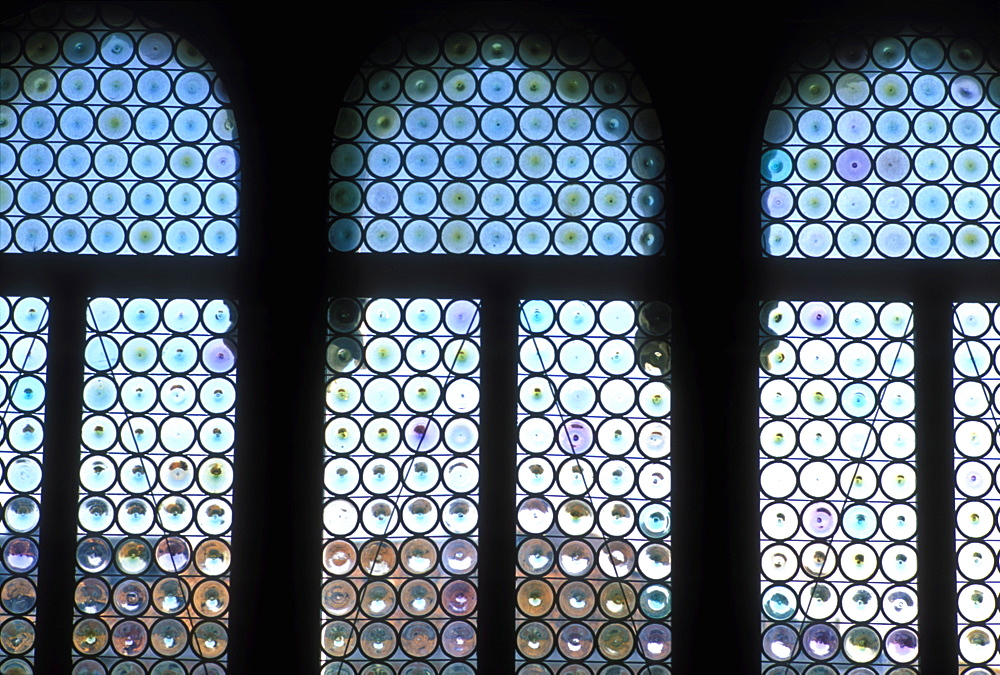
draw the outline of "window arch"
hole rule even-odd
[[[996,544],[992,530],[994,446],[975,442],[995,430],[996,412],[987,401],[995,385],[992,364],[994,289],[977,287],[972,276],[989,273],[984,261],[996,259],[995,169],[997,84],[993,34],[914,21],[841,31],[801,51],[781,83],[765,124],[760,170],[763,265],[775,271],[781,301],[762,304],[760,320],[760,505],[762,672],[823,665],[837,673],[855,666],[895,668],[892,672],[959,667],[959,672],[977,673],[997,661],[994,572],[974,565],[984,555],[994,560]],[[796,261],[776,261],[777,257],[801,258],[815,266],[819,284],[807,284],[806,297],[791,295],[806,269]],[[932,266],[931,258],[979,259],[963,266]],[[918,281],[922,273],[942,284],[935,290]],[[841,260],[828,267],[818,259],[883,259],[879,262]],[[886,283],[885,272],[899,276],[900,283]]]
[[[374,659],[456,675],[493,662],[526,673],[540,672],[546,662],[579,662],[593,669],[612,662],[660,673],[670,654],[669,308],[648,282],[625,277],[662,270],[664,237],[664,158],[657,115],[637,74],[621,53],[603,39],[560,21],[528,27],[488,18],[449,25],[441,22],[402,32],[378,47],[352,83],[336,123],[330,196],[330,259],[362,271],[365,281],[330,284],[358,288],[358,295],[332,301],[328,318],[324,592],[322,672],[335,673]],[[578,257],[569,285],[518,282],[519,273],[538,264],[521,256]],[[436,299],[413,299],[397,265],[431,279]],[[451,521],[452,505],[462,502],[470,530]],[[434,253],[410,268],[396,253]],[[580,280],[601,269],[616,272],[602,284]],[[448,472],[461,464],[472,479],[463,487]],[[468,388],[475,405],[462,411],[457,390]],[[492,254],[494,260],[473,266],[463,254]],[[433,475],[434,489],[420,489],[421,472]],[[615,266],[584,262],[613,255]],[[421,408],[420,392],[428,392],[433,403]],[[425,368],[423,346],[436,355]]]
[[[453,30],[413,31],[383,43],[356,75],[338,115],[332,166],[330,244],[335,251],[393,252],[652,255],[662,252],[664,195],[660,182],[665,169],[659,123],[641,79],[618,49],[602,38],[586,37],[570,26],[552,25],[539,32],[515,25],[498,28],[484,24]]]
[[[236,128],[224,86],[198,49],[175,34],[144,22],[123,9],[79,5],[61,10],[38,8],[27,21],[6,27],[4,49],[2,146],[0,207],[5,213],[0,232],[0,248],[8,252],[46,251],[96,253],[231,255],[237,247],[239,159]]]
[[[14,298],[12,328],[30,331],[35,348],[11,351],[15,398],[4,400],[4,459],[31,460],[27,477],[4,485],[4,502],[36,507],[10,512],[2,536],[10,556],[3,572],[3,666],[18,672],[226,672],[229,621],[236,374],[236,301],[210,297],[234,291],[233,268],[219,261],[236,254],[241,174],[235,119],[222,83],[199,50],[178,35],[117,5],[66,4],[45,5],[3,24],[2,98],[0,136],[0,247],[5,254],[5,287],[34,287],[42,298]],[[24,416],[28,384],[47,424],[40,429]],[[150,256],[141,270],[123,261],[132,255]],[[39,348],[46,324],[52,331],[48,351]],[[212,256],[201,267],[188,259]],[[22,529],[33,510],[33,529]]]

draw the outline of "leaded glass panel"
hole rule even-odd
[[[779,302],[763,303],[760,315],[760,510],[762,672],[789,672],[771,664],[787,664],[800,671],[812,666],[822,673],[853,673],[856,666],[915,665],[917,658],[917,578],[912,310],[908,303],[850,302]]]
[[[480,361],[479,303],[468,300],[339,298],[330,303],[328,313],[325,466],[323,627],[321,660],[326,675],[360,671],[368,661],[379,661],[394,669],[410,662],[414,672],[472,675],[476,668],[478,578]]]
[[[963,673],[993,672],[964,668],[968,665],[1000,666],[1000,659],[997,655],[997,638],[1000,622],[996,614],[1000,576],[996,564],[997,553],[1000,549],[1000,537],[997,533],[995,512],[1000,504],[1000,487],[995,477],[1000,461],[995,438],[998,428],[996,392],[1000,379],[995,355],[1000,345],[1000,318],[997,314],[998,303],[963,303],[955,306],[953,339],[954,359],[954,400],[956,493],[955,491],[959,654]]]
[[[516,639],[518,673],[538,673],[543,662],[554,669],[566,663],[579,663],[574,673],[597,672],[603,664],[616,663],[644,672],[664,674],[671,654],[670,441],[671,384],[670,311],[665,303],[561,301],[530,300],[521,304],[520,317],[517,502]]]
[[[225,88],[201,52],[187,41],[116,6],[67,3],[61,7],[47,6],[2,26],[0,69],[0,251],[23,252],[228,255],[236,252],[240,171],[236,126]]]
[[[994,156],[1000,148],[1000,119],[996,115],[1000,97],[997,52],[979,39],[957,37],[945,30],[922,31],[910,26],[901,30],[863,32],[820,41],[801,54],[781,82],[765,126],[761,163],[762,244],[766,255],[805,258],[1000,258],[1000,211],[994,196],[1000,180]]]
[[[557,25],[543,34],[515,27],[500,32],[480,25],[458,32],[410,32],[395,36],[377,49],[353,81],[337,117],[331,166],[329,242],[335,251],[564,255],[655,255],[663,251],[664,163],[660,125],[644,84],[620,51],[606,41],[575,27]]]
[[[224,300],[94,298],[88,302],[82,429],[79,471],[80,481],[73,645],[74,667],[84,672],[104,672],[115,666],[123,672],[146,672],[157,662],[165,672],[196,672],[200,675],[220,675],[225,672],[228,629],[230,546],[233,511],[232,501],[236,359],[236,306]]]
[[[0,504],[3,508],[0,542],[2,557],[0,574],[0,663],[14,671],[30,672],[35,650],[35,607],[38,581],[37,568],[40,554],[39,531],[46,390],[48,305],[46,299],[26,297],[0,297],[0,442]]]

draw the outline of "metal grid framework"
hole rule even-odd
[[[996,530],[996,510],[1000,503],[1000,488],[995,477],[1000,461],[995,438],[998,428],[996,392],[1000,377],[995,354],[1000,346],[1000,320],[997,303],[962,303],[954,306],[953,361],[956,487],[955,491],[959,653],[963,674],[980,675],[994,672],[1000,661],[997,651],[997,639],[1000,623],[996,610],[1000,578],[996,564],[997,553],[1000,549],[1000,537]],[[969,665],[992,667],[964,669]]]
[[[765,128],[760,168],[762,241],[764,255],[800,258],[1000,258],[1000,207],[996,197],[1000,181],[995,155],[1000,147],[998,53],[984,40],[956,36],[946,28],[854,32],[818,42],[799,56],[779,85]]]
[[[347,675],[377,667],[383,672],[442,673],[446,675],[472,675],[476,668],[479,537],[479,375],[480,371],[479,304],[470,300],[340,298],[330,302],[328,313],[323,574],[322,672],[326,675]],[[385,665],[365,667],[372,660]]]
[[[239,191],[239,154],[235,121],[224,86],[199,50],[185,40],[112,5],[69,4],[44,8],[0,27],[0,252],[56,251],[65,253],[234,255],[237,247]]]
[[[671,314],[665,302],[646,303],[530,300],[521,303],[520,333],[517,479],[516,661],[519,673],[573,672],[596,673],[608,664],[621,664],[621,672],[666,673],[673,641],[668,619],[671,611],[670,414]]]
[[[334,251],[563,255],[655,255],[662,252],[664,207],[662,132],[645,87],[623,55],[606,41],[573,26],[557,24],[535,33],[517,26],[498,29],[481,25],[465,31],[415,31],[394,36],[373,53],[352,83],[337,117],[331,167],[329,243]]]
[[[38,582],[37,567],[42,550],[39,544],[39,535],[46,387],[48,302],[41,298],[0,297],[0,465],[0,503],[3,507],[0,541],[3,556],[0,577],[0,663],[15,672],[30,672],[35,650],[35,608]]]
[[[797,672],[835,674],[848,672],[910,674],[918,658],[917,617],[916,491],[913,368],[912,307],[905,303],[778,302],[763,303],[760,316],[760,509],[762,671],[774,675]]]
[[[73,643],[75,673],[185,673],[219,675],[225,672],[228,618],[235,406],[236,400],[236,307],[224,300],[170,300],[94,298],[88,304],[79,478],[80,482]]]

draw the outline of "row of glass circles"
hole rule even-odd
[[[115,219],[80,219],[70,218],[57,220],[54,224],[38,218],[26,218],[12,226],[0,218],[0,250],[7,249],[12,241],[19,250],[26,252],[46,249],[50,244],[62,252],[78,252],[88,245],[97,253],[118,253],[126,247],[137,253],[155,253],[190,254],[201,244],[215,255],[233,252],[237,242],[237,229],[232,220],[212,220],[200,230],[197,224],[189,220],[177,219],[164,224],[150,220],[139,220],[128,223]]]
[[[906,586],[887,586],[883,583],[868,584],[860,583],[845,587],[840,584],[833,585],[824,581],[817,581],[805,585],[795,584],[796,588],[785,584],[770,585],[765,590],[762,597],[764,613],[770,619],[777,621],[791,621],[799,612],[810,619],[825,620],[840,612],[854,623],[869,623],[880,613],[893,624],[909,624],[916,620],[918,609],[918,599],[914,590]]]
[[[165,237],[168,252],[228,254],[236,248],[236,226],[231,222],[212,218],[233,215],[238,207],[236,128],[225,91],[197,49],[173,35],[151,30],[130,17],[91,17],[89,27],[80,31],[66,16],[54,17],[39,31],[32,17],[4,32],[4,68],[0,73],[0,88],[11,105],[2,106],[4,144],[0,142],[0,175],[11,178],[0,182],[0,202],[28,217],[0,231],[0,244],[4,249],[150,253],[160,251]],[[159,215],[167,211],[180,218],[164,234],[152,221],[140,226],[122,225],[108,218],[121,215],[128,220]],[[171,178],[172,186],[160,187],[164,175]]]
[[[145,614],[151,605],[159,614],[170,615],[177,614],[190,606],[202,617],[215,617],[225,613],[229,602],[229,591],[225,584],[217,580],[204,580],[192,589],[184,578],[173,576],[165,576],[154,582],[147,582],[137,579],[125,579],[115,584],[112,590],[107,581],[99,577],[86,577],[78,582],[75,591],[75,602],[78,611],[83,614],[98,615],[104,613],[112,604],[116,613],[126,616],[139,616]]]
[[[916,632],[907,627],[898,627],[891,630],[883,637],[871,627],[862,625],[854,626],[841,633],[843,629],[831,623],[813,623],[807,626],[781,623],[772,626],[764,633],[763,648],[766,656],[776,661],[789,661],[800,654],[809,659],[824,660],[831,659],[842,653],[850,664],[865,664],[872,663],[883,654],[894,664],[912,663],[918,656],[918,637]],[[805,672],[829,673],[836,675],[844,671],[831,666],[827,671],[811,669]],[[848,671],[852,673],[865,673],[863,669]]]
[[[369,621],[358,627],[351,622],[335,620],[329,622],[322,628],[322,646],[327,655],[334,657],[349,657],[352,661],[419,658],[426,658],[436,655],[439,648],[447,657],[465,659],[474,656],[478,638],[474,624],[457,618],[441,626],[422,621],[392,622]],[[474,672],[467,664],[457,663],[449,666],[443,672],[463,675]],[[422,663],[410,668],[410,672],[436,672],[427,668],[427,664]],[[336,673],[344,664],[333,664],[325,672]],[[363,672],[376,672],[366,668]]]
[[[103,654],[110,646],[114,653],[124,657],[139,657],[149,649],[156,655],[167,657],[181,656],[187,649],[195,649],[202,659],[217,659],[223,656],[228,646],[228,631],[222,623],[206,619],[198,623],[189,631],[185,623],[174,618],[161,618],[149,627],[143,622],[136,620],[120,620],[111,624],[101,618],[91,617],[79,620],[74,626],[72,637],[74,649],[80,654],[89,656]]]
[[[638,593],[632,583],[615,580],[600,583],[584,580],[571,581],[554,586],[551,580],[541,577],[522,580],[517,589],[517,603],[519,611],[527,617],[538,618],[551,615],[564,617],[571,620],[580,620],[592,617],[612,619],[628,619],[636,607],[648,620],[664,620],[671,611],[671,593],[667,585],[655,582],[644,585]],[[537,541],[529,540],[528,546],[537,546]]]
[[[982,220],[992,208],[992,217],[997,214],[997,194],[976,184],[959,187],[925,184],[915,188],[892,186],[881,187],[850,185],[837,188],[814,185],[793,192],[785,188],[772,188],[764,193],[764,204],[768,214],[776,219],[790,216],[793,201],[801,219],[808,221],[824,221],[834,208],[842,218],[851,221],[861,221],[872,215],[873,208],[879,219],[894,221],[905,219],[913,213],[918,220],[929,221],[945,220],[947,224]]]
[[[862,40],[849,40],[852,66],[844,70],[843,61],[830,61],[831,46],[821,42],[809,50],[790,79],[782,83],[766,125],[761,166],[766,254],[811,257],[844,256],[995,257],[994,229],[973,226],[992,208],[993,196],[979,185],[990,179],[998,127],[996,107],[1000,97],[1000,80],[993,65],[985,62],[986,49],[979,41],[957,39],[946,48],[938,38],[912,35],[877,40],[873,46]],[[913,238],[915,226],[880,228],[876,240],[856,222],[874,213],[890,222],[908,217],[928,221]],[[834,208],[847,223],[838,233],[836,254],[831,230],[811,221],[806,227],[789,226],[791,220],[825,220]]]
[[[944,224],[934,222],[918,224],[889,222],[874,227],[871,223],[848,222],[835,226],[822,222],[814,222],[793,228],[784,223],[776,223],[766,226],[761,237],[766,252],[773,255],[790,255],[793,247],[807,257],[825,257],[834,251],[847,258],[881,257],[890,258],[936,258],[944,256],[952,250],[959,256],[965,258],[980,258],[993,248],[1000,251],[1000,233],[992,233],[978,223]]]
[[[406,615],[416,617],[427,616],[439,608],[452,617],[469,616],[476,608],[478,599],[477,588],[468,579],[456,578],[450,580],[427,578],[411,578],[402,582],[399,588],[385,581],[367,580],[333,579],[326,583],[323,590],[323,608],[330,616],[347,616],[362,612],[365,617],[376,619],[389,617],[401,609]]]
[[[627,623],[608,622],[595,629],[584,623],[573,622],[563,623],[556,632],[547,622],[530,621],[519,625],[516,635],[516,644],[519,654],[530,659],[544,659],[550,657],[554,649],[558,649],[561,656],[570,659],[590,659],[594,657],[610,661],[623,661],[636,653],[646,660],[655,662],[666,658],[670,655],[672,646],[672,634],[669,627],[658,622],[645,623],[638,627]],[[593,672],[587,670],[573,672]]]

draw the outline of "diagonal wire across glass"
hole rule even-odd
[[[2,552],[0,569],[0,667],[16,672],[31,672],[35,648],[35,609],[38,579],[37,568],[41,551],[39,533],[46,391],[48,304],[46,299],[27,297],[0,297],[0,468],[0,505],[3,509],[0,537]]]
[[[665,303],[557,301],[532,300],[521,303],[517,472],[516,663],[520,674],[551,672],[544,666],[567,665],[573,673],[605,672],[606,663],[659,675],[667,672],[671,650],[670,437],[671,390],[670,311]]]
[[[763,303],[760,315],[760,509],[762,672],[775,675],[806,670],[830,674],[872,672],[859,666],[901,674],[917,661],[917,572],[915,487],[912,310],[907,303],[778,302]]]
[[[88,302],[82,427],[79,472],[80,480],[73,645],[74,672],[130,672],[189,672],[195,675],[222,675],[227,669],[230,545],[233,511],[232,503],[237,312],[234,304],[224,300],[94,298]]]
[[[405,672],[468,675],[476,672],[479,513],[479,303],[471,300],[338,298],[330,302],[328,312],[325,466],[323,614],[321,667],[324,675],[348,675],[359,671],[371,660],[391,668],[407,666]]]
[[[536,33],[515,25],[499,30],[481,24],[455,31],[411,31],[393,37],[374,52],[353,81],[338,114],[331,164],[329,243],[334,251],[565,255],[654,255],[663,252],[664,166],[660,125],[643,83],[617,47],[577,27],[560,23]]]

